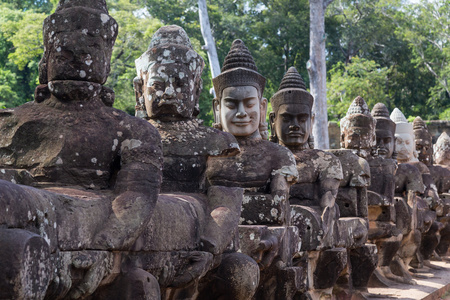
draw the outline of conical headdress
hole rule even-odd
[[[222,69],[222,73],[213,79],[213,83],[216,95],[220,100],[222,92],[225,88],[235,86],[254,86],[258,91],[261,97],[265,86],[265,78],[257,72],[257,68],[252,56],[242,40],[237,39],[233,43],[229,52],[225,59]]]
[[[415,118],[413,122],[413,128],[414,130],[427,129],[427,127],[425,123],[420,116],[419,116]]]
[[[350,105],[348,110],[346,116],[349,116],[357,114],[370,115],[370,112],[368,106],[364,100],[361,96],[357,96]]]
[[[295,67],[290,67],[284,76],[279,87],[278,91],[274,94],[270,100],[272,104],[272,109],[276,112],[281,104],[292,104],[305,105],[309,107],[309,110],[311,110],[313,103],[314,99],[312,95],[306,90],[306,86],[301,76],[298,72]]]
[[[375,147],[376,143],[375,128],[376,124],[376,120],[372,116],[366,103],[362,97],[358,96],[353,100],[350,106],[345,117],[340,120],[341,132],[346,132],[350,128],[360,127],[363,128],[370,128],[372,132],[370,139],[370,145]],[[341,134],[341,142],[343,142],[344,136]]]
[[[376,103],[371,112],[371,115],[375,118],[377,122],[376,125],[376,129],[379,130],[387,130],[391,131],[394,136],[395,132],[396,124],[390,119],[389,112],[385,104],[381,103]]]
[[[444,162],[448,159],[448,152],[450,152],[450,138],[448,134],[444,131],[439,137],[436,143],[433,147],[434,151],[434,161],[438,164],[446,163]]]
[[[413,125],[407,121],[406,117],[404,115],[398,108],[394,108],[390,116],[391,120],[395,122],[396,124],[396,133],[405,133],[409,134],[414,135],[413,129]]]

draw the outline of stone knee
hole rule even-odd
[[[121,273],[117,279],[111,284],[99,289],[94,295],[94,299],[101,300],[161,300],[160,289],[157,279],[151,274],[139,268],[132,268],[125,273]]]
[[[229,254],[225,254],[220,266],[219,266],[216,274],[217,278],[217,286],[220,296],[218,299],[241,299],[239,300],[251,299],[255,292],[259,284],[260,273],[258,264],[253,259],[246,255],[241,253],[231,253]]]
[[[50,252],[48,243],[40,236],[29,231],[18,229],[0,229],[0,271],[0,299],[43,299],[50,281],[52,267],[50,259]]]

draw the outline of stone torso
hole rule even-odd
[[[144,128],[151,131],[158,137],[157,131],[143,121],[129,116],[123,112],[106,106],[99,101],[83,101],[75,103],[63,103],[49,99],[44,103],[38,104],[34,102],[28,103],[13,110],[6,110],[0,111],[0,124],[2,139],[0,146],[0,178],[17,183],[41,187],[50,186],[76,186],[91,189],[104,189],[109,187],[117,171],[120,167],[120,155],[121,147],[138,147],[142,142],[137,138],[133,139],[131,132],[136,132],[135,137]],[[149,138],[147,134],[140,137]]]
[[[342,168],[339,160],[333,155],[324,151],[315,149],[305,149],[307,150],[295,151],[293,153],[297,164],[297,168],[299,175],[299,180],[291,187],[290,194],[290,204],[296,204],[310,206],[319,206],[320,194],[320,182],[327,179],[333,179],[342,180]]]
[[[152,120],[148,121],[156,127],[162,137],[164,159],[162,192],[184,192],[188,193],[205,192],[204,174],[209,156],[223,156],[232,155],[238,152],[239,148],[236,141],[232,135],[218,130],[201,125],[198,120],[179,121],[169,122],[162,122]]]
[[[210,185],[235,186],[241,187],[253,192],[270,193],[270,185],[271,179],[276,173],[280,173],[288,175],[292,172],[291,182],[296,176],[293,167],[295,162],[292,155],[289,150],[282,146],[263,140],[250,140],[240,143],[241,153],[232,157],[220,157],[212,159],[208,162],[207,178]]]

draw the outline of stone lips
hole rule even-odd
[[[220,99],[223,91],[225,88],[235,86],[254,86],[258,91],[261,97],[263,93],[266,81],[265,77],[258,73],[256,65],[248,49],[241,40],[235,40],[228,54],[225,59],[222,69],[222,73],[213,79],[213,83],[216,95]]]

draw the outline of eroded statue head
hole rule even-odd
[[[350,106],[346,115],[341,121],[341,147],[347,149],[351,149],[354,153],[363,158],[365,158],[371,155],[376,145],[376,137],[375,133],[376,121],[371,115],[366,103],[362,97],[359,96],[355,98]]]
[[[175,25],[171,25],[162,27],[154,33],[148,49],[141,57],[136,60],[137,77],[134,82],[136,95],[137,109],[136,116],[165,120],[171,120],[188,119],[197,116],[199,112],[198,100],[202,87],[202,81],[201,76],[204,66],[204,62],[200,55],[194,51],[189,38],[183,28]]]

